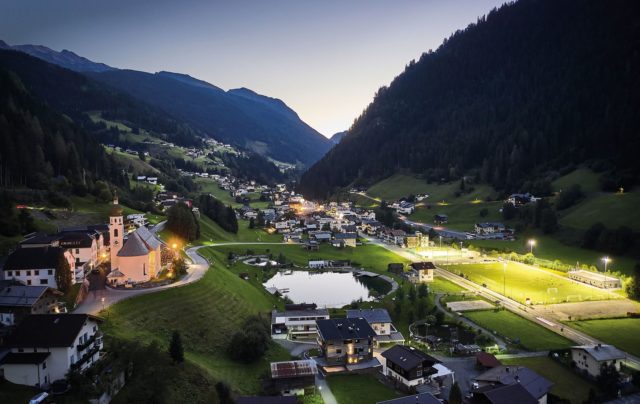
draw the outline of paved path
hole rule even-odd
[[[323,375],[319,372],[316,376],[315,383],[318,388],[323,400],[324,404],[338,404],[338,403],[327,382]]]
[[[189,248],[186,252],[187,256],[191,259],[192,264],[190,264],[186,275],[179,280],[173,283],[153,288],[141,289],[119,289],[107,288],[90,292],[83,302],[74,310],[74,313],[98,314],[102,310],[122,300],[145,294],[157,292],[171,288],[184,286],[194,282],[202,278],[209,267],[209,262],[197,253],[202,246]]]

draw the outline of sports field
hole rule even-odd
[[[618,294],[580,284],[569,280],[564,274],[540,269],[518,263],[508,262],[504,272],[502,263],[497,263],[442,266],[446,269],[456,274],[463,273],[472,281],[478,284],[483,285],[496,292],[504,294],[508,297],[524,304],[527,298],[531,300],[531,304],[546,304],[592,300],[604,300],[621,298]]]
[[[640,357],[640,343],[637,336],[640,335],[640,319],[636,318],[617,318],[615,319],[606,319],[568,322],[567,324],[574,328],[598,339],[606,343],[614,345],[620,349]]]

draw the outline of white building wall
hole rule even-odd
[[[41,369],[42,365],[40,364],[12,364],[10,365],[3,365],[4,376],[7,381],[17,384],[32,386],[43,385],[46,379],[49,383],[52,381],[48,371],[49,366],[45,369]],[[45,363],[51,361],[48,357]]]

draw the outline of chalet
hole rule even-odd
[[[415,209],[415,205],[412,203],[405,201],[401,201],[398,205],[396,209],[397,213],[409,215],[413,213]]]
[[[489,369],[503,365],[495,356],[486,352],[480,352],[476,354],[476,367],[482,369]]]
[[[158,179],[157,177],[147,177],[146,182],[153,185],[157,185]]]
[[[475,223],[475,233],[479,235],[484,235],[489,234],[500,233],[505,232],[506,228],[504,224],[496,222],[486,222],[482,223]]]
[[[315,338],[317,333],[316,320],[329,319],[329,313],[327,309],[317,309],[315,304],[311,306],[304,305],[296,307],[286,306],[284,312],[272,311],[271,322],[271,334],[273,339],[284,339]]]
[[[398,229],[387,229],[382,232],[381,237],[387,244],[403,246],[405,243],[406,232],[402,230]]]
[[[100,352],[103,346],[102,335],[98,329],[99,319],[86,314],[46,314],[25,316],[5,342],[10,351],[1,361],[5,379],[13,383],[44,388],[52,382],[56,380],[64,379],[70,370],[78,370],[82,372],[93,365],[100,357]]]
[[[313,360],[297,360],[293,361],[273,362],[270,365],[270,372],[271,379],[265,389],[267,392],[279,394],[283,396],[295,396],[304,395],[305,389],[310,387],[315,386],[315,378],[318,373],[317,366]]]
[[[400,275],[404,274],[404,264],[402,263],[389,263],[388,266],[388,272],[389,272]]]
[[[310,239],[312,239],[320,243],[323,242],[327,242],[331,241],[332,237],[332,236],[331,232],[318,231],[316,232],[310,232],[309,235]]]
[[[384,358],[383,365],[383,374],[406,389],[410,390],[427,383],[438,381],[438,387],[446,382],[449,386],[453,384],[454,380],[453,372],[439,363],[440,361],[421,351],[412,347],[401,345],[396,345],[380,354]]]
[[[420,232],[416,232],[413,234],[407,234],[405,238],[405,243],[407,248],[417,248],[428,247],[429,243],[429,235],[424,235]]]
[[[382,223],[376,220],[367,220],[362,222],[360,228],[361,226],[362,231],[370,235],[378,234],[378,233],[383,227]]]
[[[302,240],[302,235],[299,233],[285,233],[283,237],[284,242],[291,243],[300,243]]]
[[[64,231],[59,234],[59,243],[60,247],[70,250],[75,258],[75,266],[80,267],[86,264],[87,265],[92,268],[98,263],[98,242],[93,232],[81,231]]]
[[[409,280],[413,283],[433,282],[434,276],[435,265],[431,262],[415,262],[410,264],[410,270],[406,275]]]
[[[129,225],[133,229],[147,225],[147,221],[145,217],[145,214],[141,213],[137,213],[139,214],[131,214],[127,215],[125,224]]]
[[[330,261],[326,260],[312,260],[308,261],[308,268],[313,269],[322,269],[330,266]]]
[[[8,280],[12,279],[20,282],[25,285],[30,286],[43,285],[55,288],[58,288],[55,275],[59,260],[64,259],[68,262],[72,274],[75,274],[75,259],[69,251],[59,247],[46,247],[22,248],[18,248],[9,255],[3,267],[3,278]],[[72,276],[71,284],[76,283],[76,277]]]
[[[356,233],[336,233],[332,242],[333,247],[356,247],[357,235]]]
[[[546,404],[547,400],[547,396],[553,384],[552,383],[529,368],[516,366],[503,366],[505,365],[492,368],[474,378],[474,387],[473,396],[475,400],[477,396],[484,397],[488,394],[489,398],[494,397],[490,403],[533,403]],[[517,388],[513,389],[495,390],[512,385],[522,386],[527,395],[522,390],[516,391]],[[514,401],[504,401],[507,399],[512,399],[519,396],[522,400]]]
[[[375,339],[376,345],[383,343],[404,343],[405,340],[403,336],[393,325],[389,314],[386,309],[357,309],[353,310],[347,310],[346,313],[347,318],[364,318],[372,328],[376,335]]]
[[[612,345],[606,345],[598,344],[596,345],[589,345],[575,346],[571,348],[571,356],[576,368],[594,378],[599,376],[603,365],[611,366],[612,364],[619,372],[621,362],[626,358],[625,354]]]
[[[141,181],[146,181],[147,177],[143,175],[138,175],[136,178],[136,180],[140,182]]]
[[[362,318],[352,318],[350,319],[329,319],[317,320],[318,339],[318,343],[323,353],[323,358],[328,366],[337,365],[355,365],[359,363],[372,361],[373,357],[373,345],[376,334],[367,321]]]
[[[505,202],[506,203],[512,204],[514,206],[520,206],[525,205],[531,202],[534,202],[538,199],[529,193],[516,193],[510,195]]]
[[[273,224],[277,232],[281,233],[288,232],[289,230],[289,222],[287,221],[278,221]]]
[[[448,223],[448,215],[444,214],[437,214],[433,216],[433,220],[434,224],[439,225],[445,224]]]
[[[63,294],[55,289],[45,286],[34,286],[10,285],[0,289],[0,324],[7,326],[11,326],[20,322],[23,317],[32,314],[48,314],[57,313],[60,307],[59,302]]]

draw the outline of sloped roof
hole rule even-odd
[[[524,386],[518,383],[510,385],[496,387],[480,393],[479,394],[484,396],[490,404],[510,404],[514,403],[523,404],[537,404],[538,400],[531,395]]]
[[[6,365],[9,364],[39,364],[45,361],[50,354],[49,352],[25,353],[18,353],[10,352],[2,359],[1,363]]]
[[[56,267],[60,255],[64,254],[64,249],[57,247],[44,246],[46,247],[24,248],[19,248],[9,255],[4,265],[3,270],[39,269],[52,269]]]
[[[598,361],[605,361],[623,359],[627,356],[624,353],[615,347],[611,345],[606,345],[602,344],[600,345],[591,345],[573,346],[572,349],[577,349],[582,350],[586,352]]]
[[[26,315],[6,341],[6,345],[10,347],[69,347],[73,345],[76,338],[87,320],[92,317],[86,314],[45,314],[41,315]]]
[[[316,320],[317,327],[321,337],[325,340],[365,339],[366,338],[374,337],[375,333],[369,324],[362,318],[358,318],[354,319],[330,319]]]
[[[477,380],[498,383],[505,385],[510,385],[516,383],[521,384],[530,394],[536,398],[541,397],[549,392],[553,384],[548,380],[529,368],[525,367],[506,366],[502,365],[490,369],[475,378]]]
[[[428,362],[430,366],[440,361],[423,352],[415,348],[402,345],[396,345],[380,354],[385,358],[398,365],[405,370],[410,370],[424,362]],[[435,369],[432,373],[436,373]]]
[[[150,250],[148,246],[140,237],[135,231],[128,238],[124,244],[122,248],[118,253],[117,256],[122,257],[143,256],[148,254]]]
[[[363,318],[369,323],[391,323],[391,319],[389,314],[387,310],[378,308],[379,309],[363,309],[347,310],[346,312],[347,318]]]
[[[0,289],[0,306],[22,306],[29,307],[36,303],[49,288],[46,286],[12,286],[14,285]]]
[[[161,243],[153,233],[146,228],[146,227],[143,226],[139,228],[134,232],[152,249],[157,249],[161,244]]]

